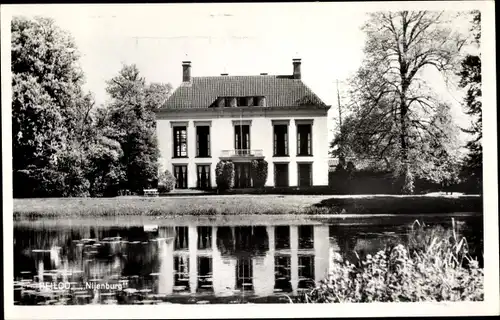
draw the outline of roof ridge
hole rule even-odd
[[[270,74],[262,75],[234,75],[226,74],[228,75],[223,75],[205,76],[194,76],[191,78],[220,78],[237,77],[277,77],[282,75],[274,75]]]

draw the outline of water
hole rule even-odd
[[[360,256],[372,254],[388,245],[405,242],[410,227],[416,218],[429,224],[441,224],[449,227],[451,217],[420,217],[357,219],[350,220],[313,218],[300,221],[285,217],[271,221],[254,218],[254,223],[239,224],[238,216],[218,219],[168,220],[157,224],[113,225],[109,223],[73,221],[69,223],[17,223],[14,229],[14,263],[15,281],[14,296],[15,304],[30,305],[65,304],[149,304],[172,303],[286,303],[290,296],[296,295],[324,279],[331,269],[332,256],[337,253],[354,262]],[[457,224],[470,241],[471,248],[480,248],[481,218],[456,217]]]

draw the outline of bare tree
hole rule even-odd
[[[464,41],[459,33],[454,31],[451,25],[451,20],[445,19],[443,12],[414,11],[384,12],[373,13],[363,28],[367,37],[364,51],[365,57],[362,66],[358,71],[352,82],[351,98],[354,102],[353,119],[344,122],[351,125],[353,142],[358,153],[385,160],[386,164],[391,162],[400,176],[404,178],[402,192],[411,194],[414,189],[413,183],[415,171],[419,171],[420,164],[415,159],[425,151],[424,145],[442,145],[443,137],[448,138],[453,128],[444,128],[442,124],[454,125],[448,121],[442,121],[443,103],[436,98],[428,84],[424,79],[428,70],[433,69],[444,75],[453,74],[459,59],[459,53]],[[440,117],[435,115],[439,109]]]

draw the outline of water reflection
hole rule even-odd
[[[338,252],[348,259],[357,259],[356,254],[363,255],[381,249],[390,242],[404,241],[405,225],[397,227],[391,226],[389,231],[373,226],[358,227],[321,224],[302,225],[238,226],[193,225],[160,227],[149,230],[143,227],[73,227],[54,230],[17,226],[14,231],[15,302],[19,304],[157,303],[166,302],[197,303],[214,302],[239,302],[266,297],[277,297],[265,302],[279,302],[281,293],[296,294],[325,278],[332,268],[333,254]],[[46,287],[57,283],[66,283],[68,287]]]

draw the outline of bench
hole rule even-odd
[[[159,194],[157,189],[144,189],[143,192],[144,192],[144,196],[158,196]]]

